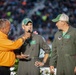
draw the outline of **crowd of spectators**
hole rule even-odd
[[[57,16],[59,14],[64,12],[65,13],[69,15],[70,17],[70,24],[75,27],[76,27],[76,0],[4,0],[0,0],[0,18],[6,18],[10,20],[11,22],[11,33],[9,34],[13,35],[11,37],[13,40],[15,36],[15,38],[18,36],[22,33],[22,29],[20,29],[21,27],[21,23],[22,19],[29,16],[29,14],[27,13],[32,12],[33,9],[36,8],[37,5],[39,8],[39,3],[42,1],[43,1],[42,5],[44,5],[44,8],[43,9],[39,9],[34,12],[34,13],[30,15],[30,17],[33,21],[34,26],[34,30],[38,31],[38,33],[44,36],[46,40],[49,36],[52,37],[53,37],[54,33],[58,30],[57,29],[55,25],[56,24],[51,21],[51,20]]]

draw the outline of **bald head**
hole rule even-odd
[[[5,28],[7,24],[6,25],[7,22],[10,23],[10,21],[6,19],[0,19],[0,29]]]
[[[8,34],[8,33],[10,29],[10,21],[6,19],[0,19],[0,31],[6,34]]]

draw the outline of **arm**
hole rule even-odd
[[[43,66],[46,62],[49,56],[50,50],[50,48],[46,42],[45,39],[40,36],[40,40],[39,38],[40,44],[40,48],[44,50],[45,52],[45,54],[42,62],[36,61],[35,64],[37,66]]]
[[[44,66],[44,65],[46,62],[48,58],[49,54],[45,54],[44,58],[42,62],[41,61],[37,61],[35,62],[35,66],[40,67],[40,66]]]
[[[76,74],[76,67],[75,65],[74,73]]]
[[[17,53],[16,58],[21,59],[26,59],[30,56],[28,55],[22,54],[22,51],[21,54],[18,54]]]
[[[49,56],[51,48],[50,50],[50,48],[43,37],[40,37],[40,48],[44,50],[45,52],[44,57],[42,62],[46,63],[47,60]]]
[[[49,54],[45,54],[42,62],[45,63],[46,63],[47,60],[49,56]]]
[[[18,49],[24,42],[26,39],[30,37],[30,33],[26,33],[28,34],[25,34],[18,39],[14,41],[7,39],[9,38],[4,39],[0,39],[0,50],[5,51]]]
[[[52,51],[50,61],[49,65],[50,63],[50,72],[53,73],[54,73],[54,67],[56,66],[57,56],[57,51],[56,47],[57,49],[56,44],[56,40],[55,38],[52,44]]]
[[[75,35],[76,31],[75,30],[74,37],[75,42],[74,40],[75,43],[75,47],[76,45],[76,33]],[[76,75],[76,60],[75,63],[75,67],[74,72]]]

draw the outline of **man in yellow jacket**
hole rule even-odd
[[[18,49],[24,42],[26,39],[30,37],[30,33],[27,33],[22,36],[16,40],[14,41],[13,41],[9,39],[8,38],[8,34],[10,30],[10,21],[6,19],[0,19],[0,75],[10,75],[10,67],[14,65],[15,61],[15,57],[14,50]],[[25,55],[24,57],[26,57]],[[23,28],[24,30],[24,27]]]

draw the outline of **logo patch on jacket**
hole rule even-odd
[[[33,40],[29,43],[32,45],[36,44],[36,42],[37,41]]]
[[[69,39],[70,37],[70,35],[65,35],[64,37],[65,39]]]

